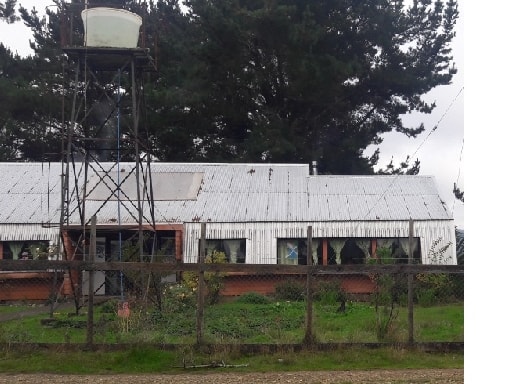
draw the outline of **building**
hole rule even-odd
[[[107,163],[91,164],[87,183],[82,176],[70,181],[70,210],[61,216],[61,184],[63,169],[61,163],[0,163],[0,172],[3,182],[0,187],[0,258],[20,259],[22,250],[29,249],[32,257],[45,257],[45,249],[59,238],[61,221],[68,258],[82,258],[85,251],[79,245],[85,242],[82,222],[88,224],[92,215],[96,215],[97,241],[97,260],[174,260],[187,263],[197,262],[201,223],[206,223],[206,246],[208,254],[215,250],[226,253],[227,262],[253,264],[306,264],[307,227],[312,226],[314,263],[325,265],[363,263],[383,252],[401,262],[407,262],[409,251],[409,223],[413,222],[413,257],[420,264],[456,264],[454,221],[440,197],[433,177],[403,175],[375,176],[315,175],[308,164],[276,164],[164,163],[153,162],[150,174],[145,174],[147,190],[137,191],[134,163]],[[126,253],[140,229],[158,234],[154,240],[144,244],[144,252]],[[98,293],[115,294],[118,290],[116,279],[105,276],[99,279]],[[76,175],[87,174],[77,169]]]

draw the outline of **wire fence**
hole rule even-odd
[[[0,343],[130,344],[189,345],[207,344],[252,345],[326,344],[333,343],[464,343],[464,281],[463,266],[431,265],[337,265],[328,266],[310,265],[257,265],[214,263],[181,264],[156,262],[148,263],[98,263],[78,261],[59,261],[37,260],[17,261],[0,260]]]

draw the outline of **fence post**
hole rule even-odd
[[[88,275],[89,275],[88,294],[88,303],[87,326],[87,346],[92,348],[93,342],[94,325],[93,321],[94,309],[93,305],[94,295],[94,270],[90,269]],[[91,222],[90,243],[89,248],[88,261],[92,263],[95,261],[96,253],[96,215],[91,217]]]
[[[312,292],[312,226],[307,226],[307,263],[308,269],[307,269],[306,292],[306,302],[307,306],[306,313],[306,328],[304,342],[307,345],[311,345],[314,341],[312,321],[313,317]]]
[[[413,312],[414,308],[413,301],[413,273],[409,272],[407,276],[408,278],[408,330],[409,336],[408,341],[411,346],[414,342],[414,317]],[[411,265],[413,264],[413,235],[414,223],[412,219],[409,222],[409,239],[408,264]]]
[[[200,246],[198,258],[199,269],[198,276],[198,287],[196,323],[196,330],[197,344],[200,345],[203,343],[204,311],[204,292],[205,288],[204,271],[205,252],[206,246],[205,247],[206,239],[206,223],[201,223],[201,231]]]

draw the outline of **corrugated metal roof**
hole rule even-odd
[[[328,175],[310,176],[308,164],[287,164],[151,163],[152,173],[159,172],[159,182],[157,188],[165,188],[165,173],[169,176],[168,184],[172,185],[172,174],[179,172],[202,173],[202,182],[195,200],[155,201],[155,219],[157,223],[176,223],[200,221],[213,222],[296,222],[402,220],[452,220],[438,194],[434,178],[430,176],[346,176]],[[60,193],[61,163],[0,163],[0,172],[2,179],[0,186],[0,224],[30,223],[58,223],[60,215]],[[136,201],[125,201],[120,203],[115,199],[109,202],[88,200],[86,206],[86,218],[96,214],[98,224],[116,224],[119,214],[123,224],[135,224],[138,218]],[[114,163],[102,163],[102,167],[96,167],[96,171],[89,170],[90,180],[96,179],[100,169],[114,171],[118,168]],[[78,209],[71,210],[71,223],[79,224]],[[134,163],[119,163],[127,173],[134,167]],[[144,204],[145,215],[149,219],[147,200]],[[82,179],[84,172],[76,169]],[[82,185],[84,180],[80,179],[78,185]]]
[[[0,224],[23,223],[58,223],[60,215],[60,183],[61,165],[54,163],[50,164],[38,163],[0,163]]]

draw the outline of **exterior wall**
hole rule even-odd
[[[362,221],[358,222],[319,222],[309,223],[305,222],[291,223],[206,223],[206,239],[246,239],[246,264],[277,264],[277,238],[307,238],[307,226],[312,225],[312,238],[358,237],[371,238],[389,238],[398,237],[407,238],[409,234],[409,221]],[[441,239],[439,246],[450,244],[444,256],[447,264],[456,264],[455,230],[453,220],[434,220],[430,221],[415,221],[413,226],[414,236],[420,238],[422,264],[434,264],[429,258],[428,251],[438,239]],[[184,227],[183,240],[184,263],[193,263],[197,261],[198,247],[201,234],[201,223],[186,223]]]
[[[54,274],[47,272],[26,272],[22,271],[18,272],[5,272],[0,272],[0,301],[21,301],[26,300],[31,301],[48,300],[50,297],[54,288]],[[58,273],[57,282],[55,289],[61,289],[62,294],[63,283],[62,285],[63,278],[61,273]]]
[[[258,293],[264,295],[270,295],[275,294],[276,286],[291,279],[303,283],[306,287],[306,277],[295,275],[275,275],[271,276],[245,275],[227,275],[223,280],[223,287],[221,293],[224,296],[239,296],[251,292]],[[368,276],[362,275],[355,275],[353,276],[345,276],[341,279],[340,286],[347,294],[369,295],[375,291],[375,285]],[[323,277],[321,281],[328,281],[329,277]]]
[[[48,240],[57,243],[59,236],[59,228],[58,223],[44,228],[41,223],[35,224],[27,224],[23,223],[19,224],[12,224],[0,223],[0,241],[33,241]]]

